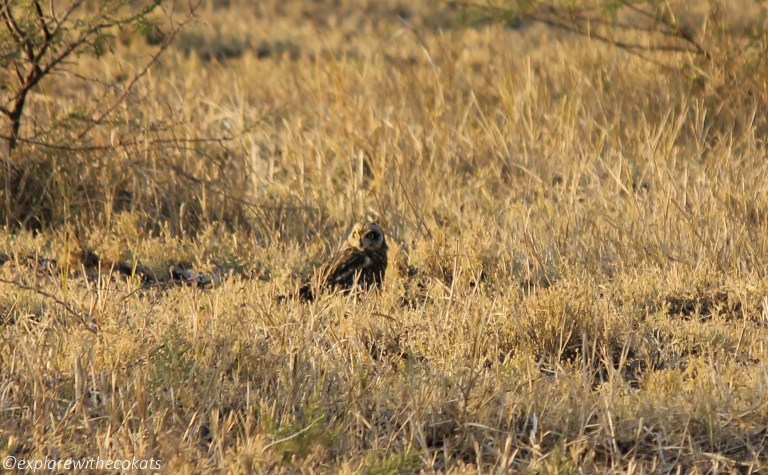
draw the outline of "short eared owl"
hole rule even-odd
[[[348,291],[356,287],[366,290],[374,286],[380,287],[384,278],[387,266],[387,252],[388,248],[383,230],[375,223],[369,222],[356,224],[339,250],[321,265],[315,276],[315,285],[320,289]],[[313,298],[310,287],[306,286],[301,289],[301,296],[309,300]]]

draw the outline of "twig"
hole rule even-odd
[[[542,2],[532,2],[533,7],[521,7],[522,11],[513,7],[507,8],[469,2],[454,1],[448,3],[460,6],[468,10],[475,10],[488,19],[507,19],[512,18],[517,21],[528,21],[537,22],[596,40],[621,49],[659,66],[670,67],[638,52],[657,52],[698,54],[710,60],[712,55],[696,40],[690,32],[667,19],[643,10],[630,1],[619,2],[620,7],[625,7],[653,22],[653,25],[636,25],[589,16],[599,14],[599,8],[584,7],[577,9],[567,10]],[[590,22],[602,27],[617,30],[633,30],[652,35],[658,35],[678,40],[690,46],[655,44],[645,45],[623,41],[594,32],[588,26]]]
[[[34,57],[34,53],[32,47],[28,34],[20,28],[13,15],[9,2],[5,1],[3,4],[3,13],[8,30],[10,31],[17,45],[22,49],[23,49],[29,61],[33,61]]]
[[[86,321],[84,316],[76,311],[69,305],[54,295],[39,288],[26,285],[17,281],[0,278],[0,283],[3,283],[14,286],[22,290],[31,291],[35,293],[51,300],[55,303],[63,308],[66,312],[75,317],[78,321],[84,325],[87,330],[97,335],[99,328],[95,321],[92,325],[96,328],[95,329]]]
[[[649,47],[644,47],[641,45],[626,44],[612,40],[609,38],[594,34],[585,32],[564,23],[558,23],[551,20],[541,19],[536,19],[541,23],[553,27],[562,29],[566,31],[584,36],[619,48],[630,54],[634,55],[642,59],[665,69],[675,69],[669,65],[644,55],[639,51],[653,52],[659,50]],[[682,49],[675,52],[683,53],[692,51]]]
[[[267,450],[276,445],[290,440],[297,437],[302,434],[306,432],[315,425],[318,421],[322,419],[322,415],[313,421],[305,428],[289,436],[274,441],[268,444],[262,448],[262,453],[266,452]]]
[[[41,147],[46,149],[77,153],[101,151],[120,149],[133,146],[142,145],[183,144],[198,144],[231,142],[239,138],[242,134],[233,136],[190,138],[163,138],[148,140],[135,140],[123,142],[118,142],[112,145],[67,146],[50,143],[32,139],[18,138],[18,142]],[[10,139],[9,135],[0,134],[0,139]]]
[[[127,95],[131,92],[138,81],[147,74],[150,69],[158,62],[159,58],[168,48],[175,37],[194,17],[196,5],[192,9],[185,21],[178,23],[170,33],[166,36],[156,52],[152,55],[150,59],[136,75],[132,79],[115,101],[100,114],[97,118],[93,120],[91,126],[82,131],[77,137],[79,141],[118,107],[124,100]]]
[[[671,23],[662,17],[661,18],[657,16],[645,11],[630,3],[628,3],[624,6],[637,13],[643,15],[655,21],[659,21],[672,30],[673,35],[687,42],[696,48],[697,52],[703,55],[708,59],[712,59],[710,53],[686,31],[675,24]]]

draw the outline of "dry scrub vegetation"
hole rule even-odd
[[[663,54],[671,69],[607,45],[535,23],[461,25],[457,8],[428,1],[230,1],[209,1],[105,123],[94,124],[85,146],[71,138],[95,103],[115,100],[157,40],[154,28],[121,31],[106,56],[82,56],[31,93],[21,141],[4,169],[0,279],[0,455],[24,458],[159,458],[168,473],[411,473],[598,472],[751,473],[768,468],[768,156],[768,68],[764,62],[724,52],[713,62]],[[311,304],[279,297],[290,294],[346,233],[351,223],[371,214],[389,232],[391,266],[380,294],[323,297]],[[765,30],[766,8],[744,0],[719,13],[723,22]],[[164,285],[163,280],[174,263],[221,276],[210,288]],[[694,25],[708,6],[703,2],[687,2]],[[80,76],[101,78],[83,85]]]

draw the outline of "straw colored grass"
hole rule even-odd
[[[316,2],[210,2],[200,13],[200,24],[185,32],[109,121],[92,132],[90,150],[22,144],[16,154],[27,176],[15,188],[13,218],[24,225],[0,233],[4,264],[0,268],[0,455],[27,459],[99,457],[161,459],[164,473],[571,473],[751,473],[768,468],[768,269],[766,119],[768,74],[713,67],[700,77],[672,73],[634,55],[541,27],[461,26],[453,9],[433,2],[341,2],[333,8]],[[390,267],[381,293],[325,296],[310,304],[287,298],[344,236],[352,223],[373,214],[389,235]],[[45,84],[31,99],[25,134],[94,103],[116,98],[119,90],[88,89],[67,72]],[[106,58],[82,58],[71,68],[117,82],[150,51],[143,38],[126,33]],[[165,285],[169,268],[181,262],[221,277],[211,288]],[[152,286],[115,270],[120,262],[160,282]],[[744,1],[744,15],[765,22],[764,11]],[[45,139],[66,144],[67,129],[52,129]],[[84,251],[99,255],[101,268],[85,268]]]

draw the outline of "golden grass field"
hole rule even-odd
[[[105,124],[93,128],[88,148],[23,144],[14,153],[25,174],[11,197],[7,185],[3,194],[5,227],[0,236],[0,458],[156,458],[166,473],[757,473],[768,470],[768,66],[745,72],[738,61],[692,67],[688,57],[660,56],[677,73],[619,49],[542,26],[463,25],[455,8],[430,1],[230,1],[208,2]],[[152,51],[143,37],[126,30],[105,57],[82,56],[32,94],[23,133],[67,145],[69,121],[119,97],[121,87]],[[326,295],[309,304],[289,298],[353,226],[372,215],[388,234],[390,265],[382,291],[356,296]],[[207,288],[167,284],[168,268],[183,263],[219,280]],[[728,20],[766,24],[766,7],[739,0]],[[87,252],[98,254],[101,266],[87,266]],[[83,84],[77,72],[102,80]]]

